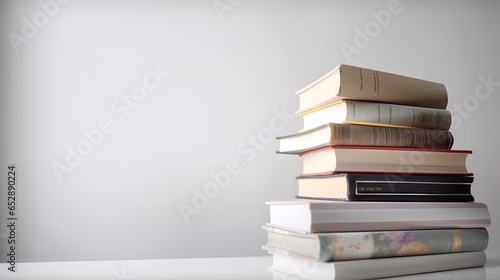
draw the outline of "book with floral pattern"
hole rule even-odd
[[[352,232],[308,234],[303,234],[269,226],[263,226],[268,235],[268,241],[264,249],[274,248],[286,251],[293,255],[311,257],[320,261],[337,261],[359,259],[394,257],[477,251],[486,250],[488,243],[488,231],[484,228],[444,229],[422,230],[394,231]]]

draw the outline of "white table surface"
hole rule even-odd
[[[80,279],[125,280],[174,279],[253,279],[257,280],[264,279],[298,279],[272,273],[268,269],[273,259],[269,256],[253,257],[209,258],[169,259],[131,260],[107,261],[50,262],[16,263],[16,273],[8,271],[9,264],[4,263],[0,264],[0,279],[27,279],[31,280],[40,279],[48,279],[52,280],[63,279]],[[487,250],[487,263],[485,267],[407,276],[394,277],[389,279],[397,280],[437,279],[450,280],[500,279],[500,250]]]

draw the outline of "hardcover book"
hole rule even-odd
[[[437,271],[430,273],[421,273],[410,275],[406,275],[390,277],[390,280],[486,280],[486,270],[484,266],[480,266],[478,267],[469,268],[461,269],[456,269],[441,271]],[[301,276],[294,275],[274,270],[270,267],[269,271],[272,275],[272,280],[318,280],[318,278],[310,278],[314,276],[309,274],[309,277],[304,273],[300,271],[301,267],[295,267],[296,273],[300,274]],[[373,277],[368,279],[373,280]],[[327,278],[327,279],[331,280],[331,278]]]
[[[263,248],[267,250],[278,249],[299,256],[312,258],[321,262],[394,257],[477,251],[482,251],[487,248],[489,239],[488,231],[484,228],[448,229],[418,230],[357,232],[339,232],[311,234],[303,234],[264,225],[268,239],[267,243]]]
[[[484,266],[486,262],[486,255],[484,251],[478,251],[474,252],[468,252],[448,254],[442,254],[387,258],[330,262],[318,262],[309,258],[302,258],[293,256],[280,252],[269,252],[274,256],[270,270],[287,274],[289,277],[281,279],[290,279],[290,277],[298,277],[298,279],[317,279],[340,280],[364,280],[406,275],[420,274],[434,272],[480,267]],[[423,275],[424,279],[430,279]]]
[[[439,109],[374,102],[366,102],[350,100],[344,100],[321,107],[301,115],[303,120],[303,131],[312,128],[328,123],[341,123],[370,125],[396,127],[407,127],[433,129],[449,130],[452,121],[451,112],[444,109]]]
[[[341,100],[346,99],[365,101],[372,101],[422,107],[442,109],[446,109],[448,99],[446,87],[443,84],[401,75],[376,70],[341,64],[325,75],[311,84],[296,93],[299,98],[299,106],[298,113],[302,114],[321,106]]]
[[[270,221],[268,225],[297,232],[304,233],[342,232],[363,231],[383,231],[454,228],[486,228],[491,224],[490,217],[486,204],[478,202],[398,202],[352,201],[340,201],[297,199],[292,200],[272,201],[268,202],[270,213]]]
[[[315,128],[289,135],[277,137],[279,147],[277,153],[296,154],[319,148],[331,146],[366,146],[389,147],[399,147],[429,149],[451,149],[453,144],[454,139],[452,133],[446,130],[418,129],[360,125],[350,124],[340,124],[328,123]]]
[[[473,152],[466,150],[425,149],[359,146],[332,146],[308,151],[300,154],[303,166],[302,171],[302,175],[323,174],[348,173],[387,173],[410,174],[442,174],[471,175],[466,166],[466,157]]]
[[[424,175],[408,174],[397,174],[339,173],[341,174],[310,176],[298,176],[298,193],[297,197],[302,198],[327,199],[338,200],[365,201],[447,201],[461,202],[474,201],[471,191],[471,187],[474,177],[470,176]]]

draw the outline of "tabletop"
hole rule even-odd
[[[268,267],[272,264],[272,256],[256,256],[250,257],[200,258],[128,260],[98,261],[37,262],[23,263],[16,263],[16,272],[9,271],[9,263],[0,263],[0,279],[27,279],[31,280],[42,279],[48,279],[52,280],[63,279],[68,280],[72,279],[77,280],[83,279],[122,280],[174,279],[178,280],[187,279],[229,279],[233,280],[244,279],[260,280],[273,279],[289,280],[297,278],[269,271]],[[389,279],[407,280],[436,279],[447,280],[451,279],[458,280],[473,280],[500,279],[500,250],[486,250],[487,262],[484,267],[414,275],[395,277]]]

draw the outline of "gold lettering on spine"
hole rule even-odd
[[[451,252],[458,252],[461,250],[462,242],[462,236],[460,230],[454,230],[453,233],[453,246]]]

